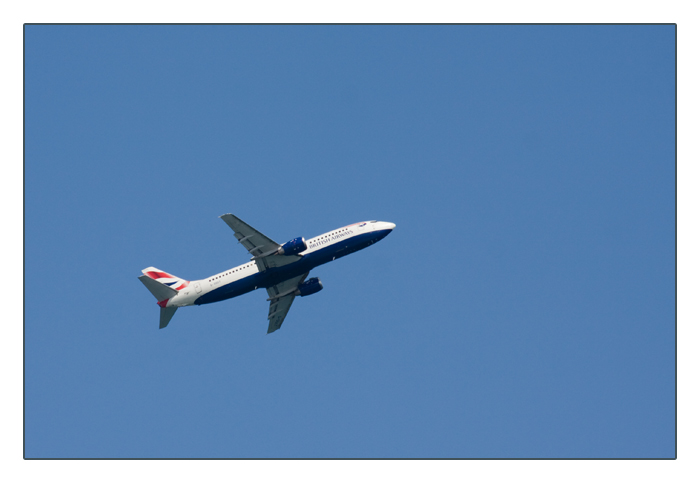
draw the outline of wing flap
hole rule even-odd
[[[234,232],[236,238],[252,256],[259,256],[274,250],[279,247],[279,244],[252,227],[235,216],[229,213],[219,216]]]
[[[267,334],[272,333],[280,328],[294,300],[295,296],[294,292],[300,283],[302,283],[308,275],[308,272],[300,276],[287,280],[267,289],[269,297],[270,303],[268,315],[269,324]]]
[[[282,255],[272,255],[261,258],[257,258],[254,260],[261,272],[269,268],[280,267],[296,261],[300,259],[301,257],[297,255],[290,255],[286,256]]]
[[[297,255],[280,256],[275,254],[280,246],[278,243],[266,236],[237,217],[229,213],[219,216],[234,232],[234,235],[238,241],[249,253],[253,258],[260,271],[275,267],[280,267],[299,260],[301,257]]]
[[[295,295],[291,294],[271,302],[270,313],[268,316],[269,323],[267,333],[272,333],[280,328],[293,302]]]

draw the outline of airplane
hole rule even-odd
[[[167,326],[178,308],[187,306],[208,304],[236,297],[260,288],[266,288],[269,297],[268,334],[280,328],[296,296],[304,297],[318,292],[324,288],[317,276],[306,281],[310,271],[314,268],[365,248],[383,239],[395,228],[396,224],[373,220],[348,225],[307,240],[302,237],[297,237],[281,245],[274,241],[235,216],[229,213],[219,216],[233,231],[236,239],[252,256],[249,262],[200,280],[188,281],[153,267],[146,268],[138,278],[155,297],[160,308],[160,330]]]

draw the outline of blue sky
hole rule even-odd
[[[25,304],[25,457],[229,457],[670,458],[675,453],[675,26],[26,26],[25,31],[25,290],[42,290],[41,303]],[[281,330],[266,336],[267,295],[261,291],[218,304],[179,310],[166,330],[158,330],[158,306],[136,277],[151,265],[187,279],[199,279],[248,260],[219,215],[232,212],[277,241],[313,236],[356,221],[374,219],[395,222],[398,228],[379,244],[315,270],[326,288],[312,297],[297,299]]]

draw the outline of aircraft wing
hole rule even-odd
[[[283,266],[298,260],[300,257],[296,255],[286,256],[274,255],[280,246],[279,244],[241,220],[232,214],[224,214],[219,217],[234,231],[234,236],[246,249],[253,257],[259,269],[263,271],[269,268]]]
[[[303,282],[308,275],[308,272],[300,276],[287,280],[267,289],[269,297],[270,303],[268,319],[269,319],[268,334],[278,330],[281,326],[290,308],[295,297],[295,292],[299,284]]]

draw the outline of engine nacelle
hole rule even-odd
[[[303,297],[309,295],[316,293],[322,290],[323,286],[318,277],[314,277],[299,285],[297,291],[294,293]]]
[[[295,255],[307,249],[307,245],[303,237],[299,237],[289,241],[280,247],[278,251],[278,255]]]

